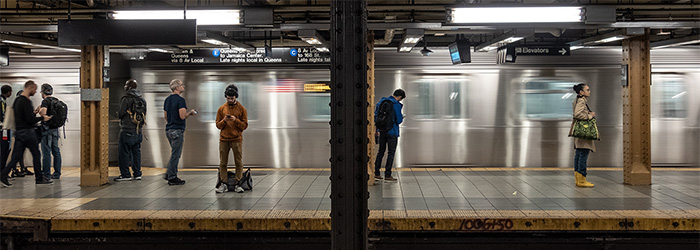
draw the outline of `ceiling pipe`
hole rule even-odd
[[[384,38],[382,39],[375,39],[374,42],[375,45],[387,45],[392,42],[395,35],[395,29],[388,29],[386,30],[385,31]]]

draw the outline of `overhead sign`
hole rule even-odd
[[[554,46],[533,46],[524,45],[515,47],[515,52],[517,56],[570,56],[571,50],[569,45]]]
[[[69,45],[197,45],[197,33],[196,20],[192,19],[170,20],[131,20],[93,19],[91,20],[59,20],[58,25],[58,43],[60,46]]]
[[[330,52],[320,52],[314,48],[272,48],[271,52],[266,52],[265,48],[259,48],[254,51],[248,51],[224,48],[211,48],[209,49],[197,49],[183,50],[176,53],[149,53],[145,60],[152,61],[169,62],[173,64],[268,64],[272,63],[293,64],[317,64],[330,63]]]

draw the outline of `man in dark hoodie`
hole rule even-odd
[[[405,91],[401,89],[396,89],[391,97],[382,97],[380,101],[376,104],[375,113],[375,119],[382,103],[382,102],[387,101],[391,102],[394,113],[391,117],[393,118],[393,123],[388,131],[382,131],[377,128],[377,139],[376,140],[379,148],[375,164],[375,179],[381,179],[380,170],[383,156],[387,148],[388,143],[388,153],[386,162],[384,179],[388,181],[398,180],[393,177],[391,170],[398,141],[399,133],[399,124],[401,124],[403,120],[402,110],[403,104],[399,102],[405,99],[406,95]]]
[[[120,176],[114,179],[116,181],[122,181],[141,180],[142,176],[141,167],[141,146],[143,135],[143,128],[146,111],[146,103],[140,91],[136,89],[138,85],[137,80],[131,79],[125,82],[124,88],[126,91],[125,95],[122,97],[118,114],[121,128],[119,136],[118,149],[118,162],[120,170]],[[133,179],[128,167],[131,166],[133,171]]]
[[[11,159],[0,174],[0,183],[7,188],[13,185],[8,182],[8,175],[11,169],[18,163],[26,148],[29,148],[33,158],[33,163],[35,175],[35,180],[36,184],[51,184],[52,180],[46,180],[41,173],[41,153],[39,149],[39,141],[36,130],[38,121],[48,121],[52,117],[44,115],[44,112],[35,112],[30,97],[34,95],[37,91],[37,85],[34,81],[30,80],[24,84],[24,93],[15,99],[13,106],[13,110],[15,114],[16,132],[16,139],[12,151]],[[36,113],[42,114],[42,117],[37,117]]]

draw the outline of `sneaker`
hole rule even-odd
[[[382,180],[383,178],[379,175],[375,175],[374,179],[375,177],[375,179]]]
[[[244,189],[238,185],[235,185],[234,190],[234,192],[239,193],[243,193],[244,191]]]
[[[9,183],[8,180],[0,180],[0,184],[5,187],[10,187],[13,185]]]
[[[215,192],[218,193],[223,193],[228,192],[228,189],[227,184],[223,183],[221,183],[218,188],[215,189]]]
[[[54,175],[53,175],[49,178],[54,179],[60,179],[60,176]]]
[[[388,181],[396,181],[399,179],[390,176],[388,177],[386,177],[385,180]]]
[[[135,180],[142,180],[142,177],[141,176],[137,176],[137,177],[132,178]]]
[[[10,176],[13,177],[25,177],[26,175],[25,173],[16,169],[13,169]]]
[[[168,184],[171,185],[183,185],[187,182],[184,180],[179,179],[181,178],[176,177],[175,178],[168,180]]]
[[[131,181],[132,179],[132,177],[122,177],[120,174],[120,176],[114,179],[114,181]]]
[[[26,175],[33,175],[35,174],[28,169],[29,168],[24,167],[21,171]]]
[[[53,184],[53,181],[45,179],[41,179],[43,180],[37,181],[34,183],[38,185],[47,184]]]

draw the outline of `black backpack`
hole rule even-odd
[[[145,120],[146,112],[146,105],[145,101],[141,98],[135,97],[131,97],[135,100],[134,101],[130,109],[126,110],[129,116],[132,123],[136,124],[137,134],[139,128],[146,124]]]
[[[67,115],[68,109],[66,104],[60,100],[54,97],[51,97],[50,104],[49,116],[53,117],[45,123],[51,128],[58,128],[64,126],[67,119]]]
[[[393,104],[390,100],[383,100],[380,104],[375,117],[375,124],[378,130],[384,132],[388,131],[392,129],[395,122],[395,113],[394,109]]]
[[[235,174],[235,172],[231,171],[227,172],[228,176],[227,181],[228,188],[232,190],[235,185],[238,185],[245,190],[252,190],[253,188],[253,180],[251,174],[250,168],[244,172],[240,181],[236,181]]]

